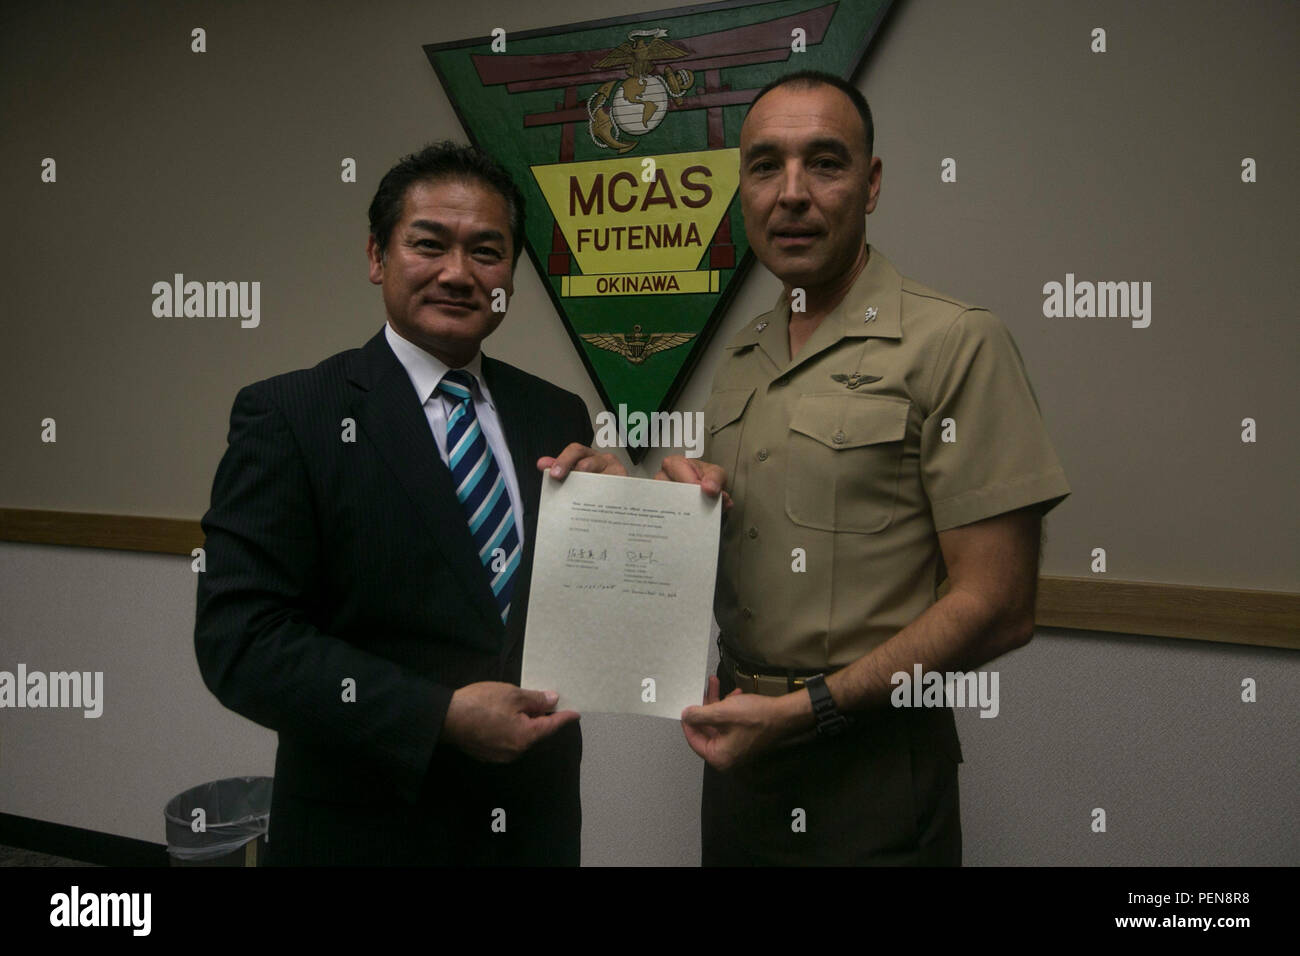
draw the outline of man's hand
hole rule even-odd
[[[608,453],[598,453],[591,448],[577,443],[571,443],[556,457],[544,456],[537,461],[537,468],[542,471],[548,471],[553,478],[562,480],[569,471],[626,476],[627,471],[615,455]]]
[[[678,455],[672,455],[665,458],[653,479],[698,484],[705,493],[712,497],[722,496],[724,512],[732,507],[731,497],[725,492],[726,472],[721,466]]]
[[[688,743],[695,752],[716,769],[725,772],[771,748],[785,738],[812,728],[815,722],[808,692],[802,690],[779,697],[770,697],[733,690],[725,699],[719,700],[719,683],[717,677],[710,676],[703,706],[686,708],[682,713],[682,725]]]
[[[458,689],[453,693],[444,721],[442,733],[447,742],[479,761],[491,763],[507,763],[515,760],[534,744],[580,717],[576,711],[550,713],[559,697],[553,692],[525,690],[510,684],[497,682],[477,682]]]

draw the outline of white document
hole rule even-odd
[[[678,719],[684,707],[701,703],[704,690],[720,532],[721,500],[705,495],[697,485],[571,472],[561,483],[544,476],[536,535],[521,680],[523,688],[558,692],[557,710],[643,714]]]

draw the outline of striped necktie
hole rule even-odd
[[[474,379],[471,373],[461,370],[451,370],[442,378],[437,390],[451,397],[456,404],[447,417],[447,459],[457,497],[464,511],[479,558],[485,569],[503,621],[507,620],[515,576],[522,556],[508,489],[475,413],[472,396]]]

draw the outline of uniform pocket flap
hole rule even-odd
[[[715,392],[710,396],[704,411],[706,427],[711,435],[740,418],[756,389],[752,387],[747,389],[728,389]]]
[[[790,428],[833,449],[848,449],[878,443],[900,441],[905,437],[910,404],[906,399],[875,395],[854,395],[842,393],[800,396],[791,418]]]

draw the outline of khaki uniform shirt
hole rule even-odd
[[[838,308],[824,318],[792,362],[788,342],[789,299],[783,294],[773,310],[753,321],[728,346],[705,411],[707,435],[703,459],[725,467],[734,507],[724,519],[715,612],[724,637],[737,653],[781,668],[844,666],[899,632],[930,606],[945,573],[936,533],[1036,503],[1043,514],[1070,493],[1046,431],[1020,355],[1003,322],[984,309],[973,308],[904,278],[873,248],[866,266]],[[802,549],[807,570],[797,572],[797,549]]]

